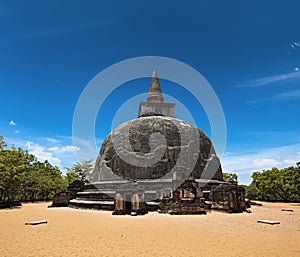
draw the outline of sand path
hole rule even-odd
[[[253,206],[251,214],[229,214],[214,212],[198,216],[174,216],[163,214],[153,213],[143,216],[136,217],[124,216],[112,216],[110,212],[64,208],[46,208],[51,203],[41,203],[37,204],[23,204],[21,209],[0,210],[0,256],[16,257],[21,256],[147,256],[278,256],[300,256],[300,205],[283,203],[263,203],[263,207]],[[44,220],[48,220],[48,224],[33,226],[24,226],[26,221]],[[280,225],[257,224],[258,219],[280,220]],[[282,212],[282,208],[294,209],[294,212]]]

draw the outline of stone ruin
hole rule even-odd
[[[246,210],[245,193],[245,189],[241,186],[239,186],[231,184],[221,184],[216,186],[216,185],[212,186],[211,190],[210,199],[212,205],[211,208],[217,210],[224,211],[230,213],[237,213],[242,212]]]
[[[0,201],[0,209],[6,209],[13,208],[17,208],[22,206],[21,202],[17,201]]]
[[[111,210],[116,215],[130,214],[134,215],[145,214],[149,211],[158,211],[162,213],[179,214],[203,214],[211,208],[228,212],[240,212],[245,210],[245,196],[242,188],[223,181],[221,165],[210,140],[203,131],[186,122],[174,117],[174,104],[164,102],[159,80],[154,71],[148,95],[147,102],[141,102],[137,119],[132,120],[118,126],[107,136],[102,145],[94,169],[90,183],[85,184],[83,189],[76,193],[76,198],[69,200],[69,206],[76,208],[90,208],[104,210]],[[57,196],[54,200],[53,205],[57,205],[61,196]]]
[[[178,214],[176,215],[187,214],[206,214],[206,212],[210,207],[205,203],[205,199],[201,190],[199,187],[198,183],[193,177],[189,177],[189,179],[184,182],[179,188],[175,190],[171,190],[160,200],[159,209],[161,213]]]
[[[76,194],[84,189],[84,182],[80,181],[81,180],[77,180],[71,183],[70,183],[66,190],[62,191],[58,193],[54,196],[52,205],[48,207],[65,207],[69,206],[69,202],[76,197]]]

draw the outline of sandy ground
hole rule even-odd
[[[263,207],[253,206],[251,215],[247,213],[239,214],[228,214],[217,212],[211,212],[206,215],[194,216],[173,216],[164,214],[152,213],[145,216],[134,217],[128,216],[112,216],[110,212],[74,209],[68,208],[46,208],[50,203],[41,203],[37,204],[23,204],[22,208],[18,209],[0,210],[0,256],[16,257],[21,256],[158,256],[300,256],[300,204],[274,203],[263,203]],[[280,220],[281,225],[271,225],[256,223],[260,219]],[[35,221],[38,220],[47,220],[48,224],[33,226],[25,226],[25,221]],[[294,209],[294,212],[282,212],[282,208]]]

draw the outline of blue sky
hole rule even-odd
[[[225,114],[227,129],[227,146],[222,162],[224,171],[238,173],[241,183],[249,183],[251,172],[277,166],[281,167],[293,165],[300,160],[300,125],[299,121],[300,85],[300,38],[299,1],[214,1],[87,1],[79,0],[5,1],[1,0],[0,5],[0,85],[1,89],[0,114],[0,132],[10,144],[23,147],[37,155],[40,160],[47,159],[60,167],[71,166],[74,162],[74,151],[78,150],[72,144],[72,122],[74,110],[81,93],[92,78],[109,66],[126,59],[141,56],[163,56],[173,58],[188,64],[202,74],[214,89],[222,105]],[[113,117],[119,106],[135,95],[147,92],[150,80],[140,79],[122,86],[108,98],[98,117],[107,122],[96,125],[96,137],[99,145],[110,130]],[[164,93],[179,99],[193,115],[197,125],[210,136],[210,128],[205,113],[199,104],[178,86],[163,80],[161,84]],[[134,119],[139,109],[136,105],[136,113],[128,113],[128,119]]]

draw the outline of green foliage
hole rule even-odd
[[[65,180],[67,184],[68,185],[73,182],[79,180],[80,180],[79,177],[80,176],[72,171],[67,171],[65,176]]]
[[[247,188],[246,192],[246,196],[250,199],[266,200],[273,201],[300,201],[300,171],[299,167],[290,167],[282,169],[274,168],[273,169],[260,172],[255,172],[251,175],[253,180]]]
[[[223,173],[223,179],[226,183],[227,182],[237,185],[238,183],[238,178],[237,174],[233,173]]]
[[[79,162],[78,162],[75,164],[70,168],[66,168],[67,171],[65,179],[68,181],[70,181],[69,183],[73,182],[74,180],[78,180],[78,179],[84,182],[89,182],[92,170],[94,165],[93,160],[85,160],[87,161]]]
[[[30,154],[22,149],[13,147],[10,149],[4,149],[4,146],[0,151],[0,201],[11,200],[22,200],[20,201],[29,200],[39,200],[52,199],[55,193],[62,190],[66,185],[61,173],[58,167],[54,167],[47,161],[43,162],[39,162],[34,155]],[[1,146],[6,144],[1,136],[0,141]]]
[[[7,145],[5,141],[4,140],[3,136],[0,135],[0,151],[4,149]]]

